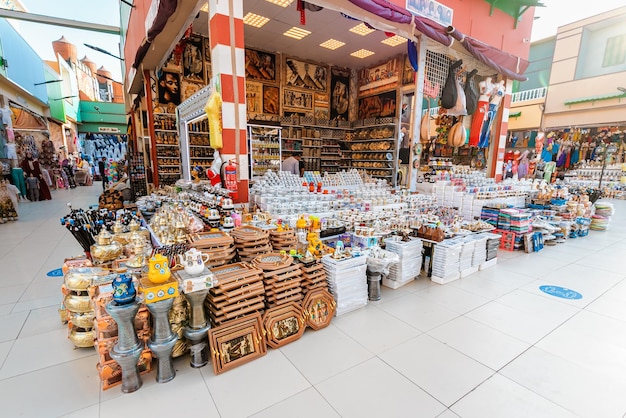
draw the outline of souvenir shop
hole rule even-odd
[[[505,167],[505,177],[530,178],[544,178],[549,181],[560,179],[568,184],[583,187],[600,189],[607,196],[623,198],[626,190],[626,166],[623,165],[626,151],[626,126],[598,126],[600,127],[580,128],[549,129],[544,132],[536,131],[525,131],[509,132],[504,160]]]
[[[97,367],[103,390],[118,386],[124,393],[139,390],[145,378],[167,383],[177,377],[172,358],[188,357],[190,367],[212,367],[214,374],[224,373],[289,343],[302,344],[301,335],[326,328],[335,318],[382,298],[381,285],[396,290],[419,278],[442,284],[460,280],[498,263],[498,251],[540,252],[607,228],[614,211],[611,205],[579,188],[531,178],[496,181],[493,174],[499,172],[496,155],[505,145],[497,144],[506,98],[504,78],[516,75],[502,66],[496,70],[475,59],[468,51],[442,48],[422,39],[421,49],[401,42],[403,51],[361,68],[335,67],[288,52],[271,52],[258,45],[246,47],[246,129],[231,150],[222,145],[216,121],[234,118],[215,106],[231,94],[218,82],[206,87],[212,67],[207,36],[193,31],[206,22],[187,31],[161,69],[151,73],[144,105],[147,117],[137,124],[137,151],[148,158],[156,188],[134,202],[101,202],[99,209],[71,208],[61,223],[83,248],[85,255],[65,259],[60,313],[73,346],[97,349]],[[338,18],[336,10],[301,11],[311,22],[316,17],[328,24]],[[281,165],[287,154],[304,163],[300,173],[281,171]],[[415,193],[410,181],[430,184],[429,193]],[[347,28],[361,24],[351,19],[338,15]],[[364,25],[385,40],[388,35]]]
[[[273,52],[266,47],[272,44],[260,31],[246,37],[245,58],[246,123],[240,123],[247,136],[246,147],[222,150],[222,143],[212,141],[210,118],[202,111],[211,95],[212,67],[207,13],[199,13],[163,62],[146,81],[146,94],[141,94],[135,124],[137,147],[152,174],[154,186],[173,184],[179,178],[207,178],[217,172],[223,176],[223,166],[233,161],[238,167],[237,180],[248,178],[252,181],[267,170],[280,171],[283,160],[292,155],[298,156],[305,171],[334,173],[354,168],[398,186],[414,189],[417,181],[428,181],[454,164],[489,170],[489,176],[500,175],[502,167],[497,162],[502,121],[506,83],[518,78],[527,62],[519,59],[519,66],[510,66],[514,55],[489,47],[489,58],[477,53],[471,39],[458,31],[430,33],[417,19],[415,23],[429,35],[420,37],[420,44],[406,40],[410,35],[410,24],[383,22],[374,12],[351,5],[338,6],[331,1],[323,7],[313,7],[302,12],[310,30],[319,30],[329,22],[352,31],[356,45],[368,45],[376,58],[366,57],[357,62],[341,59],[331,66],[319,58],[296,55],[303,48],[291,46]],[[214,163],[216,147],[223,155]],[[299,24],[299,14],[293,14],[294,25]],[[397,35],[384,31],[393,26]],[[247,196],[247,190],[239,190],[239,196]],[[364,20],[348,18],[355,13]],[[452,42],[455,37],[463,38],[463,42]],[[472,117],[477,109],[480,117]]]

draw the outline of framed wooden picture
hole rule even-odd
[[[303,312],[305,317],[306,325],[315,330],[318,330],[327,327],[330,323],[336,311],[336,303],[332,295],[325,288],[319,288],[310,291],[306,294],[302,303]]]
[[[214,372],[215,374],[219,374],[258,358],[266,354],[267,348],[262,328],[260,313],[255,313],[244,317],[230,321],[227,323],[210,329],[208,335]]]
[[[284,66],[285,70],[284,85],[288,87],[321,92],[328,92],[329,67],[326,65],[310,62],[298,60],[293,58],[286,57]]]
[[[405,55],[403,61],[404,62],[402,74],[402,85],[407,85],[414,84],[415,80],[415,74],[416,74],[410,62],[408,55]]]
[[[292,110],[313,110],[313,93],[287,89],[283,89],[283,107],[288,108]]]
[[[262,320],[264,329],[266,333],[267,344],[273,348],[279,348],[300,338],[304,333],[306,326],[302,308],[297,304],[293,302],[286,304],[277,306],[266,311]]]
[[[183,67],[183,77],[189,81],[200,82],[205,82],[204,65],[204,51],[203,40],[201,36],[192,35],[185,44],[182,57]]]
[[[205,64],[211,62],[211,50],[210,41],[208,37],[203,36],[203,44],[204,58]]]
[[[377,92],[381,90],[387,90],[397,86],[399,80],[402,73],[402,68],[399,62],[400,60],[396,57],[382,64],[372,67],[360,70],[358,74],[358,82],[360,94],[369,94]]]
[[[390,91],[371,96],[360,98],[358,104],[358,119],[363,119],[377,117],[396,117],[397,99],[397,94],[396,90]]]
[[[182,82],[181,101],[185,101],[203,87],[204,87],[204,83],[192,82],[187,79],[183,78]]]
[[[272,53],[246,48],[245,51],[245,75],[247,80],[270,82],[276,82],[276,55]]]
[[[280,99],[279,94],[279,88],[276,86],[267,85],[263,84],[263,113],[277,115],[279,114]]]
[[[331,71],[331,88],[330,111],[330,120],[341,120],[345,121],[349,120],[348,110],[349,112],[350,83],[350,70],[334,68]]]
[[[263,112],[263,85],[259,83],[247,81],[246,84],[246,98],[247,114],[257,114]]]

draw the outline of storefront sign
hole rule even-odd
[[[412,13],[421,16],[426,17],[443,25],[444,26],[448,26],[452,25],[453,15],[453,10],[450,8],[434,0],[406,0],[406,9]]]
[[[545,293],[550,295],[555,296],[560,298],[573,300],[582,299],[583,295],[573,290],[558,286],[544,285],[539,287],[540,290]]]
[[[111,127],[98,127],[98,132],[103,133],[120,133],[120,129],[119,128]]]

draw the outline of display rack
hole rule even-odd
[[[137,197],[143,196],[147,196],[147,180],[146,171],[144,163],[143,152],[128,152],[129,166],[129,175],[132,194],[132,200],[135,201]]]
[[[255,125],[248,125],[248,138],[250,153],[250,166],[253,179],[264,175],[267,170],[280,171],[282,162],[281,137],[282,128],[277,126]]]
[[[210,146],[210,137],[208,119],[203,119],[198,121],[188,124],[189,152],[188,151],[189,164],[190,170],[199,167],[202,173],[206,173],[206,170],[210,168],[214,159],[214,154],[215,150]]]
[[[167,185],[175,183],[181,176],[181,168],[179,142],[176,119],[176,115],[169,113],[154,113],[154,128],[157,160],[156,165],[156,169],[160,185]]]
[[[374,120],[356,121],[354,132],[346,142],[348,150],[347,152],[351,153],[351,168],[363,170],[368,174],[374,177],[383,179],[395,186],[397,177],[398,143],[396,136],[397,122],[396,118],[379,118]]]

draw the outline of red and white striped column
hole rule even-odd
[[[209,37],[211,49],[212,75],[212,83],[220,88],[222,100],[223,147],[220,151],[223,161],[236,160],[239,180],[238,202],[248,202],[248,182],[249,176],[246,133],[247,126],[246,111],[244,29],[243,16],[243,0],[209,0]]]
[[[503,165],[508,129],[508,125],[512,95],[512,86],[513,84],[511,80],[506,80],[505,95],[500,103],[501,111],[497,113],[501,116],[496,121],[495,131],[492,136],[493,140],[490,149],[488,176],[496,179],[496,181],[501,181],[503,178]]]

